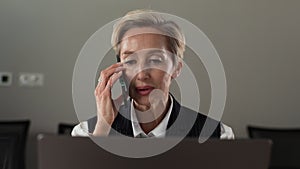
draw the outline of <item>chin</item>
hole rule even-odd
[[[150,103],[148,97],[147,95],[147,97],[133,98],[133,99],[137,104],[142,105],[149,107],[150,107]]]

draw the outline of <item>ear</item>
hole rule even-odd
[[[171,79],[173,79],[177,78],[180,74],[182,69],[183,63],[182,65],[182,61],[179,61],[171,77],[173,78]]]

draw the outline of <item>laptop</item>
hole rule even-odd
[[[185,139],[171,149],[161,154],[146,158],[130,158],[117,155],[105,150],[99,146],[88,137],[76,137],[52,135],[38,135],[38,165],[39,169],[110,169],[163,169],[170,168],[181,169],[185,168],[192,169],[200,168],[207,169],[267,169],[269,165],[272,141],[268,140],[250,140],[246,139],[240,140],[216,140],[212,139],[200,144],[197,139]],[[106,137],[104,138],[97,138],[107,143],[109,142],[122,143],[122,138],[116,138]],[[154,139],[150,141],[163,145],[172,142],[172,138],[167,138],[165,139]],[[133,139],[139,142],[143,139],[141,138],[137,139]],[[132,145],[137,144],[133,140]]]

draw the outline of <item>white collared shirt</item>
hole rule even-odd
[[[151,137],[164,138],[166,134],[168,122],[170,117],[173,106],[173,99],[174,98],[170,97],[170,101],[171,101],[170,107],[167,113],[161,122],[151,131],[147,134],[143,131],[137,119],[136,114],[133,103],[133,100],[131,103],[131,117],[133,133],[134,137],[143,137],[143,138],[147,137]]]
[[[138,122],[133,104],[133,100],[131,103],[131,120],[133,131],[134,138],[135,137],[143,137],[143,138],[147,137],[151,137],[164,138],[166,134],[167,129],[167,125],[173,108],[173,99],[171,96],[171,102],[170,107],[167,113],[163,119],[158,126],[157,126],[151,131],[147,134],[143,131],[139,123]],[[88,125],[87,121],[83,121],[74,127],[71,134],[73,136],[81,136],[86,137],[91,135],[92,134],[88,132]],[[234,134],[232,128],[222,123],[221,124],[221,134],[220,139],[234,139]]]

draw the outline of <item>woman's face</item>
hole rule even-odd
[[[144,111],[149,109],[151,105],[149,99],[151,92],[155,91],[159,91],[159,95],[153,95],[160,98],[152,98],[150,99],[160,100],[166,104],[168,97],[169,90],[173,73],[175,69],[171,54],[168,49],[167,38],[164,36],[159,34],[160,32],[153,28],[144,27],[146,28],[134,28],[127,31],[124,36],[120,45],[120,54],[121,60],[124,64],[126,77],[127,81],[130,85],[129,86],[129,94],[134,101],[135,107],[139,110]],[[144,33],[146,32],[153,32],[151,33]]]

